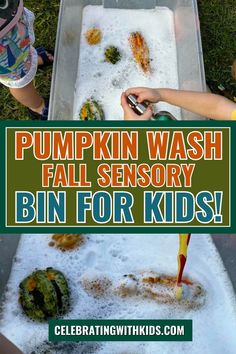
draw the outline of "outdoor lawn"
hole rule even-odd
[[[231,69],[232,64],[236,57],[236,4],[235,0],[198,0],[199,14],[201,26],[202,41],[203,45],[205,68],[207,82],[213,92],[217,92],[217,88],[219,84],[223,84],[226,89],[232,96],[236,96],[236,81],[232,80]]]
[[[222,84],[232,96],[236,96],[236,82],[232,80],[231,70],[231,66],[236,56],[236,27],[235,23],[236,19],[236,9],[235,0],[198,0],[205,64],[206,76],[208,84],[214,92],[217,92],[218,85]],[[36,17],[35,26],[36,42],[36,46],[44,46],[50,49],[54,47],[56,35],[58,13],[60,0],[24,0],[24,5],[34,12]],[[28,119],[27,111],[11,97],[8,90],[0,85],[0,119]],[[51,73],[51,69],[50,68],[38,72],[36,80],[36,86],[43,96],[49,96]]]
[[[32,11],[34,12],[36,18],[35,23],[35,29],[36,41],[35,46],[38,47],[42,45],[46,48],[50,49],[54,48],[56,36],[57,27],[57,23],[60,1],[58,0],[24,0],[24,5]],[[29,119],[27,114],[27,110],[15,101],[11,96],[8,90],[4,87],[0,85],[0,119]],[[41,94],[44,96],[49,96],[51,76],[51,68],[47,68],[42,71],[38,71],[36,79],[36,86]]]

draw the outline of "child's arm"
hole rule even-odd
[[[162,100],[173,105],[175,105],[202,116],[204,117],[221,120],[230,120],[233,111],[236,110],[236,104],[226,98],[225,97],[209,93],[196,92],[188,91],[182,91],[166,89],[159,89],[159,94]]]
[[[138,88],[134,88],[126,91],[126,95],[133,94],[138,95],[138,101],[142,102],[146,100],[155,103],[162,101],[166,102],[173,105],[178,106],[182,108],[205,117],[214,119],[223,120],[228,120],[233,119],[233,113],[236,109],[236,104],[224,97],[217,95],[209,93],[196,92],[190,91],[184,91],[168,89],[158,89]]]

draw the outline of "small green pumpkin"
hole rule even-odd
[[[92,99],[88,99],[83,105],[80,111],[80,119],[83,120],[104,120],[105,118],[105,116],[102,108],[96,100],[94,100],[91,98]]]
[[[45,341],[29,351],[30,354],[72,354],[93,353],[97,353],[100,348],[100,344],[96,342],[72,342],[74,343],[66,342],[62,342],[58,343]]]
[[[35,321],[43,322],[51,318],[57,318],[66,313],[69,307],[69,299],[70,295],[67,281],[61,272],[52,268],[48,268],[45,270],[38,270],[34,272],[22,281],[19,286],[19,301],[25,314],[30,318]]]
[[[110,63],[114,65],[121,60],[121,56],[120,52],[118,48],[114,46],[110,46],[105,49],[105,61]]]

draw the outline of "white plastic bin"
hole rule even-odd
[[[102,5],[108,8],[147,9],[153,8],[157,6],[165,6],[171,9],[174,13],[175,28],[176,36],[178,31],[177,50],[179,89],[204,91],[206,87],[203,60],[200,30],[197,5],[196,0],[102,0],[62,0],[59,18],[56,49],[55,56],[55,63],[52,82],[51,95],[51,101],[49,117],[50,120],[73,120],[73,115],[74,97],[78,66],[83,8],[88,5]],[[187,120],[200,119],[199,116],[182,111],[182,119]]]

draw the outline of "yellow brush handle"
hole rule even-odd
[[[181,254],[185,256],[186,258],[187,256],[188,245],[189,239],[189,234],[179,234],[179,252],[178,256],[182,255]]]
[[[182,284],[182,280],[184,268],[186,263],[188,247],[191,235],[189,234],[179,234],[179,243],[178,262],[178,271],[177,278],[176,297],[179,300],[183,299],[182,298],[183,293]]]

